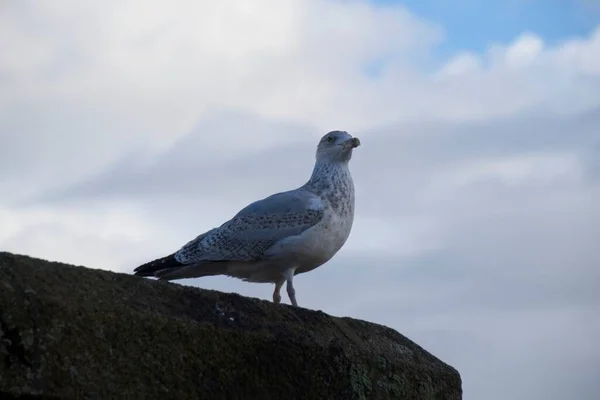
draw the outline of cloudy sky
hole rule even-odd
[[[346,245],[330,263],[294,281],[301,306],[390,325],[461,371],[465,399],[600,399],[600,264],[600,4],[594,0],[508,0],[501,3],[469,0],[341,1],[291,0],[278,1],[174,1],[157,6],[134,0],[94,2],[66,1],[39,2],[20,0],[0,4],[0,250],[128,273],[141,263],[172,252],[198,234],[222,223],[251,201],[304,184],[312,169],[316,143],[325,132],[340,128],[362,139],[351,163],[357,192],[355,226]],[[212,276],[180,282],[270,300],[273,287]]]

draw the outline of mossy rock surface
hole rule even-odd
[[[20,255],[0,252],[0,398],[43,399],[342,399],[425,399],[454,400],[462,398],[461,379],[458,372],[394,330],[380,325],[354,319],[333,317],[324,313],[240,296],[105,271],[47,261]]]

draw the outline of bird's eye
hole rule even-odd
[[[327,138],[327,142],[331,143],[332,141],[333,143],[334,138],[332,136],[328,136]]]

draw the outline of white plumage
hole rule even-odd
[[[214,275],[226,275],[252,282],[269,282],[275,284],[273,302],[280,303],[280,288],[287,282],[287,292],[292,304],[298,306],[292,281],[295,275],[313,270],[331,259],[343,246],[350,234],[354,217],[354,185],[348,165],[354,148],[360,145],[360,141],[343,131],[332,131],[322,137],[317,147],[315,164],[310,178],[306,184],[294,190],[278,193],[250,204],[218,228],[214,228],[196,237],[173,254],[147,263],[135,269],[135,274],[141,276],[155,276],[160,279],[171,280]]]

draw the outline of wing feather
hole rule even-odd
[[[276,194],[250,204],[239,212],[231,219],[219,227],[211,230],[201,235],[184,245],[175,255],[177,261],[187,264],[192,264],[204,261],[250,261],[259,259],[269,248],[279,241],[287,237],[298,235],[318,223],[323,218],[324,210],[323,203],[317,195],[306,191],[295,190]]]

